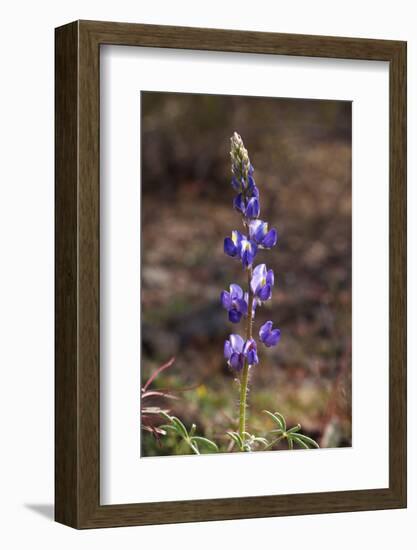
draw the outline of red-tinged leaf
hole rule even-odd
[[[171,367],[175,360],[175,357],[172,357],[168,362],[157,368],[149,378],[145,384],[142,389],[142,392],[146,392],[146,391],[149,386],[158,375],[159,373],[168,368]]]
[[[142,429],[147,431],[151,433],[154,433],[158,429],[150,425],[142,424]]]
[[[179,399],[179,397],[174,395],[159,391],[147,391],[143,393],[142,394],[142,398],[153,397],[158,396],[166,398],[175,399]]]
[[[168,414],[169,413],[169,409],[162,409],[159,407],[146,407],[141,410],[142,417],[149,415],[158,415],[158,417],[162,413]]]
[[[154,437],[158,444],[159,445],[161,445],[161,436],[165,436],[166,432],[158,427],[156,427],[148,425],[142,425],[142,429],[151,433]]]

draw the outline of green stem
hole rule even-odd
[[[243,441],[246,439],[244,433],[246,430],[246,408],[249,372],[249,366],[246,359],[242,373],[240,392],[239,422],[239,434]],[[252,339],[252,325],[253,321],[252,314],[254,296],[250,284],[252,276],[252,267],[248,267],[248,311],[246,329],[246,339]]]
[[[239,434],[243,441],[245,438],[244,433],[246,430],[246,399],[247,393],[248,379],[249,367],[246,361],[243,369],[241,381],[240,396],[239,421]]]

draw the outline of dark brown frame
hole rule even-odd
[[[56,29],[56,166],[56,403],[55,519],[59,522],[77,528],[90,528],[290,515],[397,508],[406,507],[406,42],[394,41],[251,32],[87,21],[77,21]],[[389,337],[390,351],[389,380],[389,488],[319,493],[118,505],[100,505],[99,494],[99,220],[99,53],[101,44],[108,44],[315,57],[389,61],[390,97],[390,249]]]

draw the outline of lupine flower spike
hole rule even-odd
[[[224,345],[224,354],[228,364],[232,370],[240,375],[240,386],[239,431],[236,436],[242,443],[242,448],[245,448],[246,426],[246,404],[249,369],[258,364],[257,346],[252,334],[252,330],[256,307],[266,301],[271,299],[275,273],[264,264],[253,265],[259,249],[270,249],[276,245],[278,237],[277,230],[273,228],[269,229],[268,223],[259,219],[261,209],[259,192],[253,176],[254,170],[241,137],[235,132],[231,139],[231,154],[232,176],[231,185],[237,194],[233,201],[233,206],[241,215],[246,234],[235,230],[224,241],[224,253],[240,260],[247,275],[247,289],[245,293],[238,284],[231,284],[229,291],[221,292],[221,304],[228,312],[229,320],[233,323],[239,323],[242,317],[246,318],[245,337],[232,333]],[[269,347],[276,345],[280,338],[280,329],[272,329],[273,321],[268,321],[261,328],[259,334],[260,342]]]

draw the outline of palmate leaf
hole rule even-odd
[[[315,448],[319,448],[319,444],[310,437],[300,433],[301,425],[299,424],[291,428],[287,429],[286,421],[283,415],[278,412],[271,413],[270,411],[264,410],[264,411],[274,422],[279,428],[271,430],[268,433],[278,436],[266,446],[266,449],[271,449],[276,444],[285,439],[287,442],[289,449],[294,449],[294,441],[299,448],[306,449]]]
[[[298,432],[301,428],[301,426],[302,425],[298,424],[296,426],[286,431],[287,435],[290,434]]]
[[[207,438],[194,435],[197,426],[193,423],[189,433],[183,422],[177,417],[168,415],[168,414],[164,412],[160,414],[170,423],[161,426],[162,429],[173,432],[178,436],[189,446],[193,453],[199,455],[200,451],[199,444],[203,445],[211,451],[218,452],[219,450],[217,444]]]
[[[240,451],[247,452],[254,450],[255,444],[260,444],[264,446],[264,448],[270,444],[266,438],[260,437],[245,431],[243,432],[244,440],[238,432],[227,432],[227,434],[233,441],[236,445]]]

